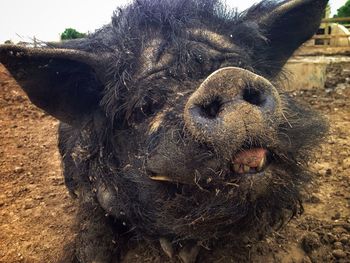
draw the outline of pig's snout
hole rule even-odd
[[[281,102],[279,94],[273,85],[266,79],[245,69],[233,67],[226,67],[216,71],[206,78],[195,92],[191,96],[185,106],[184,116],[186,127],[195,138],[211,143],[234,147],[238,147],[248,137],[258,137],[267,129],[281,117]]]

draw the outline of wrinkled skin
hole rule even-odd
[[[297,0],[274,3],[265,1],[240,15],[226,11],[217,1],[141,0],[115,14],[111,23],[85,39],[52,44],[45,48],[33,49],[4,45],[0,47],[0,60],[9,70],[27,93],[32,102],[62,121],[59,130],[59,148],[62,158],[66,184],[72,195],[80,201],[79,221],[82,227],[75,249],[75,258],[81,262],[138,261],[127,251],[141,251],[155,262],[162,262],[169,256],[185,262],[204,261],[202,246],[217,251],[225,247],[225,253],[235,253],[232,248],[244,238],[259,238],[302,211],[300,200],[300,189],[310,178],[306,165],[311,151],[326,132],[327,127],[322,118],[306,106],[298,104],[285,92],[281,83],[282,67],[295,50],[317,30],[327,0]]]

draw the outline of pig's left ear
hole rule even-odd
[[[258,22],[260,28],[266,39],[266,42],[256,50],[256,58],[266,62],[262,67],[266,66],[266,64],[274,64],[274,69],[272,73],[277,73],[296,49],[313,36],[319,27],[328,0],[290,0],[288,1],[284,1],[272,9],[267,8],[265,11],[265,15],[259,17]]]
[[[81,51],[64,49],[40,48],[28,48],[11,45],[0,45],[0,62],[5,66],[27,94],[29,98],[35,105],[44,110],[51,115],[62,121],[73,125],[77,123],[86,115],[92,112],[98,106],[103,86],[103,72],[99,72],[103,67],[101,58],[89,53]]]

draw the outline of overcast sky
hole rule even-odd
[[[65,28],[71,27],[76,29],[81,32],[91,32],[105,24],[109,23],[113,11],[118,6],[124,5],[131,0],[61,0],[57,1],[39,0],[0,0],[0,44],[6,40],[10,39],[16,42],[21,41],[26,41],[30,42],[34,35],[40,40],[47,41],[55,41],[59,40],[59,35],[63,32]],[[230,6],[236,7],[240,10],[244,10],[258,0],[227,0]],[[347,0],[329,0],[333,15],[338,8],[344,4]]]

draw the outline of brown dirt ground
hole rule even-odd
[[[0,262],[56,262],[63,252],[64,245],[72,241],[75,235],[74,220],[76,209],[74,202],[66,191],[61,173],[60,161],[57,149],[57,137],[56,133],[58,122],[32,105],[6,70],[0,64],[0,211]],[[254,250],[249,261],[260,262],[350,262],[350,101],[350,64],[329,67],[328,71],[327,90],[294,91],[295,96],[309,103],[328,117],[331,127],[330,135],[317,153],[317,157],[312,165],[317,174],[314,184],[310,185],[311,194],[305,194],[305,212],[301,217],[294,219],[280,231],[262,241],[258,250]]]

